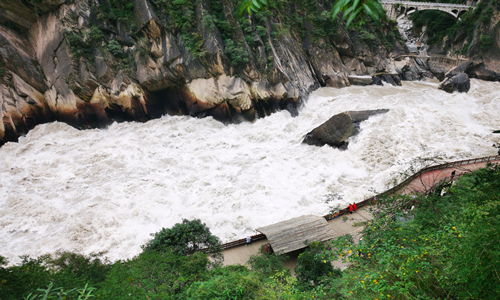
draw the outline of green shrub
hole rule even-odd
[[[95,26],[92,26],[90,32],[90,36],[89,36],[91,40],[95,41],[99,41],[103,38],[103,34],[99,27]]]
[[[190,221],[185,219],[183,219],[182,223],[177,223],[170,229],[163,228],[158,232],[150,235],[154,238],[141,247],[144,252],[172,252],[181,255],[190,255],[199,251],[210,252],[212,256],[218,259],[222,260],[222,248],[220,240],[216,236],[212,235],[208,227],[198,219]]]
[[[487,35],[482,35],[480,38],[479,45],[481,50],[486,51],[489,49],[493,42],[493,38],[491,36]]]
[[[22,299],[22,298],[38,288],[49,284],[51,280],[50,273],[45,264],[46,257],[42,257],[35,259],[23,255],[21,265],[0,268],[0,295],[2,295],[2,299]],[[3,257],[3,263],[7,265],[7,261]]]
[[[125,261],[119,261],[114,264],[105,281],[101,284],[101,288],[98,292],[98,296],[103,299],[184,299],[180,296],[193,282],[205,280],[207,275],[207,267],[209,263],[207,255],[199,252],[188,256],[182,256],[170,251],[157,252],[155,251],[142,252],[138,257]]]
[[[339,269],[334,269],[330,261],[320,256],[321,253],[326,250],[325,243],[319,242],[312,242],[304,252],[299,255],[295,269],[295,271],[298,281],[302,283],[305,287],[312,286],[318,286],[329,281],[329,278],[339,277],[341,273]]]
[[[273,276],[277,272],[284,271],[284,264],[288,256],[284,255],[279,255],[275,253],[269,254],[260,251],[259,255],[252,255],[249,259],[247,264],[251,267],[252,270],[262,274],[263,276],[268,277]]]
[[[121,44],[117,41],[116,40],[112,40],[108,43],[107,48],[107,50],[111,52],[112,55],[118,58],[124,58],[124,52],[123,52]]]
[[[237,42],[232,42],[234,41],[230,39],[226,39],[224,42],[225,50],[226,55],[228,56],[234,66],[238,68],[243,68],[249,61],[249,57],[248,53],[244,48],[242,44]]]
[[[55,257],[47,259],[47,266],[56,271],[53,276],[59,286],[70,287],[82,286],[86,283],[90,283],[91,286],[95,286],[105,280],[107,274],[112,266],[106,258],[102,258],[102,254],[96,254],[86,255],[70,252],[58,252]]]
[[[90,58],[91,54],[91,45],[85,41],[84,40],[82,36],[73,31],[68,31],[66,34],[66,41],[69,43],[69,47],[72,54],[77,58],[83,57]]]
[[[212,271],[211,278],[204,282],[194,282],[187,292],[187,297],[190,299],[198,299],[202,300],[207,299],[254,299],[256,294],[258,294],[263,285],[257,273],[250,272],[246,267],[235,265]]]

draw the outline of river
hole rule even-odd
[[[430,158],[442,162],[496,154],[492,145],[500,140],[492,131],[500,129],[500,83],[472,80],[469,94],[448,94],[438,89],[435,82],[404,82],[403,87],[382,86],[352,87],[340,89],[322,88],[313,93],[299,111],[299,116],[293,119],[286,110],[251,123],[225,125],[210,118],[198,119],[186,116],[167,116],[144,123],[114,123],[106,129],[78,130],[59,122],[37,126],[17,143],[8,143],[0,148],[0,255],[7,257],[11,263],[19,262],[18,255],[36,256],[61,249],[84,253],[103,252],[112,260],[130,258],[141,252],[140,246],[150,238],[149,234],[186,219],[200,218],[224,242],[245,237],[259,227],[306,214],[324,215],[330,207],[364,199],[388,188],[401,173],[421,166],[423,160]],[[326,146],[320,148],[300,143],[305,134],[337,113],[352,110],[383,109],[391,109],[387,114],[374,116],[362,123],[360,134],[351,139],[348,150],[343,151]]]

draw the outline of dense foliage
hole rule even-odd
[[[356,244],[350,236],[341,237],[328,243],[313,243],[299,257],[294,277],[284,266],[285,256],[261,253],[250,259],[247,266],[212,266],[206,253],[193,251],[184,237],[193,233],[193,224],[205,231],[206,227],[197,220],[177,224],[171,229],[164,229],[154,236],[162,243],[150,242],[143,253],[132,259],[110,263],[98,255],[88,256],[65,252],[57,254],[55,258],[45,256],[34,259],[25,256],[21,265],[0,268],[0,294],[3,299],[89,299],[94,296],[98,299],[352,299],[496,299],[500,292],[499,276],[500,264],[500,192],[500,168],[497,164],[460,177],[452,184],[443,184],[435,194],[398,196],[379,200],[377,206],[372,207],[376,218],[366,222],[362,240]],[[329,261],[340,259],[352,265],[342,272],[333,268]],[[164,238],[176,231],[181,237],[167,247]],[[5,258],[0,257],[0,264],[6,264]]]
[[[493,43],[493,39],[490,35],[499,27],[492,21],[494,15],[500,8],[500,0],[488,0],[486,1],[479,1],[470,9],[462,14],[456,19],[450,15],[444,12],[428,10],[414,13],[408,17],[414,22],[414,28],[420,29],[426,26],[426,32],[429,38],[427,42],[430,45],[436,45],[441,44],[442,49],[445,51],[452,47],[453,44],[462,45],[460,49],[456,50],[456,54],[469,55],[475,51],[476,55],[479,50],[485,52],[491,49],[489,46]],[[439,1],[460,4],[466,4],[466,1],[460,0]]]
[[[400,196],[383,200],[376,212],[377,217],[368,223],[363,233],[363,239],[357,246],[346,236],[335,241],[335,250],[323,252],[324,257],[334,257],[338,259],[348,260],[354,265],[346,271],[339,286],[345,295],[351,294],[357,299],[391,298],[402,299],[496,299],[500,293],[498,271],[500,267],[500,221],[498,217],[500,213],[500,166],[488,167],[462,177],[454,184],[448,187],[445,195],[436,194],[418,197]]]

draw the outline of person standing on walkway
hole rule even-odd
[[[348,206],[350,214],[354,213],[353,212],[353,208],[352,204],[348,204],[350,205]]]
[[[454,177],[456,173],[456,172],[454,169],[451,174],[450,182],[451,181],[452,182]]]
[[[251,237],[249,236],[248,236],[246,238],[246,246],[250,246],[249,245],[251,241]]]
[[[356,203],[353,203],[353,210],[356,211],[357,211],[357,207]]]

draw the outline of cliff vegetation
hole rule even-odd
[[[14,141],[38,124],[58,120],[79,128],[101,127],[115,121],[145,121],[166,114],[187,114],[198,117],[211,116],[223,122],[240,122],[266,116],[276,111],[286,109],[295,117],[297,107],[311,91],[321,86],[343,87],[349,85],[348,74],[371,74],[390,69],[390,52],[404,52],[394,21],[378,24],[371,19],[359,18],[355,26],[347,29],[341,18],[332,18],[330,14],[334,0],[312,0],[302,1],[280,0],[270,1],[267,10],[238,14],[241,0],[132,0],[83,0],[14,0],[0,3],[0,113],[5,116],[0,124],[0,143]]]

